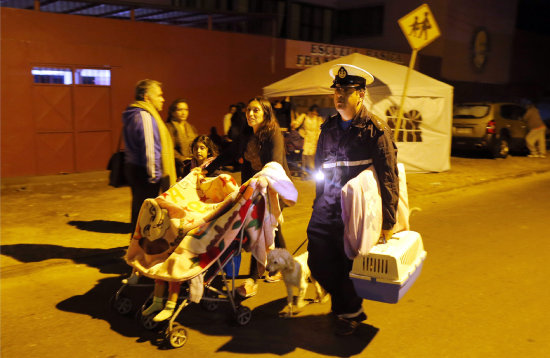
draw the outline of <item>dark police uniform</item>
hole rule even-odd
[[[356,293],[349,275],[353,262],[345,254],[343,237],[344,225],[341,215],[341,189],[350,180],[372,165],[376,170],[382,199],[383,229],[391,229],[395,223],[399,188],[397,162],[397,148],[393,140],[391,131],[385,122],[370,113],[363,105],[347,129],[342,128],[340,114],[333,116],[322,125],[315,158],[316,170],[322,170],[325,179],[317,182],[312,216],[307,229],[309,258],[308,264],[315,279],[332,295],[332,312],[338,315],[353,315],[361,311],[362,300]]]

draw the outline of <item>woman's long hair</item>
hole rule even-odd
[[[168,111],[168,115],[167,122],[172,122],[172,121],[174,117],[174,113],[176,110],[179,103],[187,103],[187,100],[181,98],[177,98],[179,99],[174,100],[171,104]]]
[[[266,98],[261,96],[257,96],[248,101],[248,105],[249,104],[254,101],[258,102],[262,108],[264,117],[264,119],[257,131],[256,135],[261,143],[269,139],[274,133],[278,133],[280,130],[280,128],[274,112],[270,102]]]

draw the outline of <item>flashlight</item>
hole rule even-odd
[[[324,175],[322,171],[320,170],[316,172],[315,176],[315,180],[318,181],[323,181],[324,179]]]

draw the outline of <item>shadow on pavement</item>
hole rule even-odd
[[[122,247],[107,249],[101,249],[79,248],[48,244],[11,244],[9,245],[0,245],[0,253],[5,256],[8,256],[25,263],[45,261],[51,259],[70,259],[77,263],[82,264],[101,269],[110,261],[124,263],[127,267],[122,258],[125,252],[126,246]],[[4,269],[9,271],[9,267]]]
[[[122,222],[115,221],[101,220],[92,220],[90,221],[69,221],[68,224],[77,228],[84,231],[89,231],[101,233],[126,234],[131,233],[131,224]]]
[[[286,306],[286,298],[281,298],[257,307],[252,312],[252,320],[247,326],[240,327],[231,322],[212,324],[196,320],[192,317],[183,315],[178,319],[184,325],[200,331],[205,334],[210,335],[232,336],[231,340],[216,350],[244,354],[271,354],[282,355],[294,352],[297,348],[324,355],[342,357],[354,356],[362,352],[374,338],[378,331],[375,327],[363,323],[352,336],[344,337],[338,337],[333,334],[335,319],[331,314],[315,315],[298,315],[289,319],[279,317],[278,313]],[[232,310],[228,310],[225,317],[232,317]]]
[[[333,335],[333,317],[329,315],[298,315],[290,319],[280,318],[278,313],[286,306],[286,298],[280,298],[252,309],[252,319],[249,324],[243,327],[237,325],[234,320],[234,315],[229,303],[221,303],[217,311],[211,312],[203,310],[199,304],[191,304],[183,310],[177,320],[190,330],[195,330],[206,336],[226,336],[231,338],[228,342],[213,350],[247,354],[263,354],[267,353],[281,355],[300,349],[328,356],[345,357],[361,353],[377,334],[378,329],[363,323],[354,335],[347,337],[337,337]],[[123,336],[136,338],[136,342],[148,343],[162,350],[168,347],[162,339],[164,326],[156,331],[147,331],[134,316],[148,296],[152,289],[153,281],[143,277],[140,282],[146,286],[126,287],[124,294],[131,299],[133,308],[128,316],[121,316],[112,307],[112,298],[121,285],[121,277],[129,275],[130,269],[123,259],[125,248],[105,249],[88,249],[36,244],[16,244],[14,245],[0,245],[1,253],[23,262],[38,262],[50,259],[70,259],[76,263],[96,268],[103,273],[120,275],[101,279],[86,294],[70,297],[58,303],[55,308],[64,311],[87,315],[108,322],[112,330]],[[192,332],[189,340],[193,339]],[[2,274],[9,273],[3,270]]]
[[[136,337],[138,342],[152,342],[156,340],[159,335],[155,332],[147,331],[141,326],[140,322],[134,319],[134,314],[146,299],[153,288],[153,281],[144,279],[143,283],[151,284],[147,287],[140,287],[130,288],[126,293],[131,299],[133,304],[133,308],[128,316],[123,316],[117,313],[112,306],[114,295],[121,286],[121,278],[128,275],[131,271],[127,263],[111,265],[116,267],[106,269],[111,272],[116,271],[123,271],[125,275],[117,277],[112,277],[99,280],[94,287],[84,294],[70,297],[58,303],[55,307],[62,311],[87,315],[95,319],[103,320],[109,323],[111,330],[125,337]]]
[[[294,351],[298,348],[327,356],[346,357],[361,353],[377,334],[378,328],[365,324],[361,325],[353,336],[345,337],[337,337],[333,335],[333,317],[329,315],[296,316],[291,319],[279,318],[278,313],[286,304],[286,298],[281,298],[267,303],[252,310],[252,321],[247,325],[242,327],[237,325],[233,319],[234,315],[229,303],[221,303],[217,311],[209,312],[203,309],[200,304],[191,304],[183,309],[177,321],[188,329],[189,340],[197,339],[204,343],[205,337],[199,337],[191,331],[197,331],[206,336],[230,336],[230,341],[212,350],[246,354],[270,354],[283,355]],[[149,343],[161,350],[172,349],[163,339],[166,324],[161,324],[153,331],[146,330],[136,318],[136,313],[152,291],[152,281],[147,279],[139,282],[151,284],[147,287],[127,287],[124,292],[124,296],[132,300],[132,311],[126,316],[119,315],[112,307],[110,299],[121,286],[120,277],[113,277],[99,280],[95,286],[83,295],[74,296],[60,302],[56,306],[59,310],[88,315],[96,319],[102,319],[109,323],[112,330],[126,337],[135,337],[138,343]]]

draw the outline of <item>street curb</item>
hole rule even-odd
[[[440,190],[435,189],[428,192],[428,193],[425,192],[421,195],[431,195],[449,192],[459,189],[463,189],[469,187],[492,183],[508,179],[513,179],[525,177],[538,174],[542,174],[550,172],[550,169],[542,169],[536,170],[523,172],[510,175],[503,176],[491,178],[486,180],[476,182],[472,182],[465,184],[452,187],[441,188]],[[409,181],[408,186],[411,185]]]

